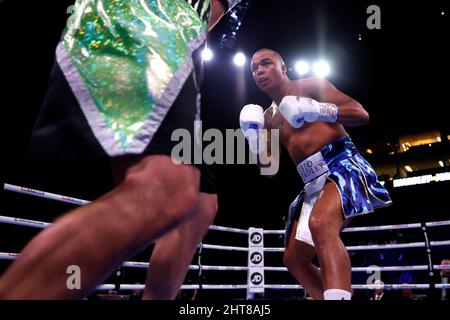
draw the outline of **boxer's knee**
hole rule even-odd
[[[319,218],[313,215],[310,219],[308,223],[309,228],[312,236],[315,238],[320,236],[325,233],[324,232],[325,225],[323,219],[321,218]]]
[[[177,225],[186,221],[186,220],[191,218],[196,209],[197,201],[198,194],[195,194],[195,192],[184,192],[175,194],[176,200],[173,200],[173,203],[167,206],[162,212],[164,217],[169,225]]]
[[[315,245],[319,247],[325,245],[331,241],[334,236],[338,236],[338,232],[335,231],[324,217],[316,216],[312,215],[309,221],[309,226],[312,237]]]
[[[342,212],[339,208],[332,209],[328,208],[320,211],[313,211],[308,223],[309,228],[314,242],[316,246],[320,247],[325,246],[333,246],[340,238],[340,233],[344,225],[344,220]]]

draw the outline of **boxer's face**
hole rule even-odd
[[[286,68],[277,54],[271,51],[267,50],[262,51],[258,52],[253,56],[251,63],[251,69],[254,80],[256,84],[262,91],[266,91],[273,87],[278,85],[281,81],[285,74],[285,70]]]

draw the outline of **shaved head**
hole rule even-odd
[[[253,57],[257,54],[261,52],[269,52],[273,54],[281,63],[281,65],[285,65],[285,64],[282,57],[281,56],[277,51],[271,49],[265,48],[264,48],[257,50],[253,55]]]
[[[281,56],[277,51],[267,48],[263,48],[254,53],[251,60],[250,70],[257,86],[266,93],[278,90],[281,85],[285,84],[290,80],[287,74],[287,68]]]

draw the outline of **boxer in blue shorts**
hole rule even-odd
[[[370,165],[357,151],[344,127],[350,127],[364,125],[369,121],[369,115],[360,103],[338,90],[327,80],[313,77],[299,80],[290,80],[287,75],[287,69],[279,53],[269,49],[261,49],[252,56],[251,69],[256,85],[273,99],[272,105],[265,111],[258,105],[247,105],[241,110],[240,121],[241,127],[249,141],[255,141],[254,137],[264,137],[262,129],[278,129],[280,141],[287,149],[305,185],[303,190],[290,207],[286,235],[286,243],[284,262],[288,269],[305,289],[314,299],[336,300],[351,300],[351,263],[346,249],[340,237],[340,233],[352,217],[372,212],[376,208],[384,207],[391,204],[391,199],[386,189],[378,182],[376,174]],[[276,157],[270,157],[270,143],[260,142],[250,149],[260,155],[268,150],[270,161],[277,161]],[[320,265],[320,271],[311,261],[317,254]],[[266,137],[270,140],[272,131],[268,130]]]

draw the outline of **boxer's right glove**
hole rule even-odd
[[[265,150],[265,144],[266,142],[261,139],[262,134],[262,130],[264,127],[264,112],[261,106],[254,104],[249,104],[244,106],[240,114],[240,126],[245,136],[249,143],[250,150],[255,154],[259,154]]]
[[[305,97],[289,96],[285,96],[282,100],[279,106],[279,111],[292,127],[299,128],[306,122],[325,121],[323,122],[336,123],[338,116],[338,108],[336,105],[329,103],[321,103],[311,98]]]

